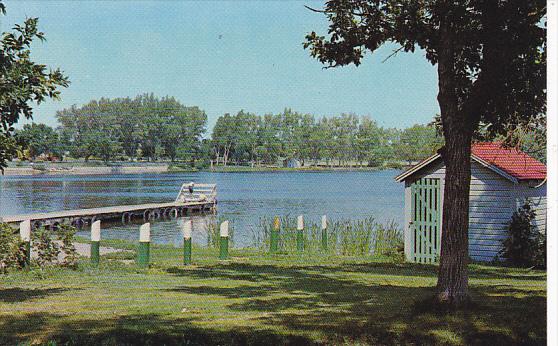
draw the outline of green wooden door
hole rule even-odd
[[[411,243],[412,249],[412,257],[414,262],[423,263],[433,263],[437,262],[440,254],[441,204],[440,179],[428,178],[422,178],[411,184],[411,221],[410,230],[413,238]]]

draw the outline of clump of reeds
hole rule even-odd
[[[207,236],[207,248],[213,248],[218,249],[220,246],[220,227],[221,223],[229,219],[220,216],[212,216],[204,218],[204,226]],[[229,246],[232,247],[234,246],[234,224],[233,220],[229,220]]]
[[[323,249],[322,238],[322,230],[319,224],[311,222],[306,223],[304,231],[304,253],[323,253],[357,257],[370,256],[401,256],[403,246],[402,231],[396,222],[390,221],[384,224],[377,222],[374,217],[357,220],[330,220],[327,229],[327,249]],[[286,253],[293,253],[297,251],[296,242],[296,217],[282,216],[280,220],[279,245],[280,251]],[[264,217],[260,219],[259,226],[253,230],[253,239],[254,245],[264,251],[269,251],[270,245],[271,232],[274,226],[274,218]]]

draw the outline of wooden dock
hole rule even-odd
[[[114,206],[40,213],[16,215],[10,216],[0,217],[0,222],[11,223],[19,223],[26,220],[30,220],[33,228],[38,228],[42,226],[49,227],[55,227],[60,224],[71,224],[79,228],[92,223],[97,220],[119,220],[123,223],[128,223],[137,220],[149,221],[165,217],[169,218],[209,212],[214,212],[216,207],[216,186],[211,184],[184,184],[181,188],[176,200],[172,202],[134,205]]]

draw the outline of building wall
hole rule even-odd
[[[502,248],[502,242],[507,236],[507,227],[512,215],[515,210],[513,200],[514,190],[516,186],[514,183],[474,161],[471,179],[471,183],[469,215],[469,256],[476,261],[490,261],[497,257],[499,252]]]
[[[546,190],[546,183],[538,186],[536,182],[520,182],[520,183],[516,190],[515,201],[514,199],[516,209],[523,205],[528,198],[531,208],[536,212],[535,221],[535,225],[539,231],[546,232],[547,207]]]
[[[544,196],[547,192],[542,189],[533,189],[523,185],[517,185],[473,160],[472,165],[469,216],[469,256],[476,261],[491,261],[497,256],[501,248],[501,243],[507,236],[507,227],[513,213],[517,209],[517,205],[528,195],[531,196],[531,201],[537,200],[537,222],[542,226],[542,220],[546,220],[546,204]],[[439,160],[405,180],[405,233],[406,255],[410,259],[410,243],[412,239],[409,224],[411,216],[410,209],[411,192],[410,186],[413,181],[420,178],[440,178],[442,192],[445,185],[445,165]]]

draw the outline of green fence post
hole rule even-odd
[[[138,266],[144,268],[148,267],[149,263],[150,251],[150,223],[146,223],[140,226],[140,236],[137,263],[138,261]]]
[[[24,244],[25,249],[24,268],[29,269],[31,260],[31,224],[30,220],[26,220],[20,223],[20,237]]]
[[[280,224],[280,220],[278,216],[275,216],[274,221],[273,227],[271,231],[270,238],[270,250],[272,253],[276,253],[278,251],[279,235]]]
[[[303,252],[304,248],[304,220],[303,215],[299,215],[297,219],[297,237],[296,235],[297,251],[299,252]]]
[[[183,226],[184,250],[184,258],[183,256],[184,265],[188,265],[191,264],[192,246],[191,231],[192,233],[193,219],[189,219],[184,222]]]
[[[325,215],[322,216],[321,225],[321,231],[322,249],[325,251],[327,251],[328,246],[327,231],[327,216]]]
[[[220,259],[225,261],[228,257],[229,234],[229,221],[224,221],[220,226]]]
[[[100,256],[100,245],[101,233],[100,220],[99,220],[92,223],[91,228],[91,240],[90,255],[91,263],[95,266],[99,266]]]

